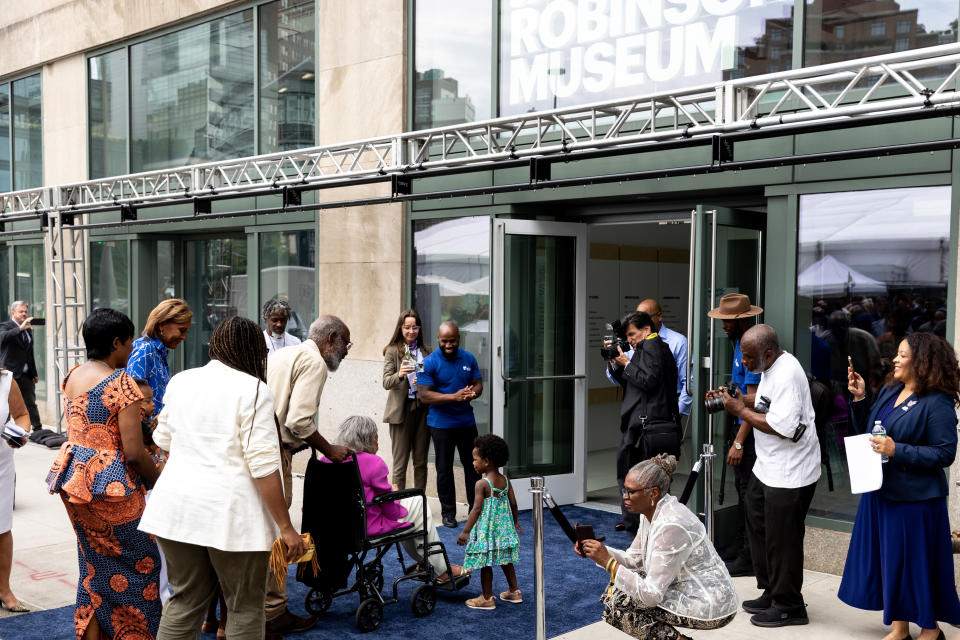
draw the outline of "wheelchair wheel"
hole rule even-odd
[[[436,604],[436,590],[434,586],[430,584],[424,584],[417,587],[413,592],[410,603],[413,615],[418,618],[424,617],[433,612]]]
[[[369,632],[378,629],[383,619],[383,606],[377,598],[368,598],[362,601],[356,612],[355,621],[357,628],[362,632]]]
[[[378,593],[382,592],[385,582],[383,574],[383,565],[379,562],[373,562],[364,566],[365,588],[366,586],[365,595],[373,595],[374,592]]]
[[[317,615],[323,614],[330,606],[332,602],[331,594],[325,591],[315,589],[311,589],[308,593],[305,599],[305,607],[310,614]]]

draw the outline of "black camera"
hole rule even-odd
[[[619,320],[615,320],[605,325],[609,335],[604,336],[603,342],[600,351],[604,360],[608,361],[617,358],[620,354],[621,349],[625,353],[631,349],[631,345],[627,342],[624,328]]]
[[[716,413],[724,410],[724,405],[722,397],[717,396],[704,400],[705,409],[710,413]],[[734,383],[727,387],[720,387],[717,391],[721,393],[725,391],[732,397],[736,397],[740,396],[739,385]]]

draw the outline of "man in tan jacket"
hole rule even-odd
[[[308,338],[301,344],[276,351],[268,358],[267,383],[275,397],[275,409],[279,422],[282,441],[281,452],[284,488],[288,509],[292,502],[292,475],[290,467],[293,452],[307,446],[316,448],[329,459],[339,463],[352,452],[346,447],[330,444],[317,430],[315,421],[322,392],[329,371],[335,371],[351,347],[350,331],[339,317],[327,315],[320,317],[310,326]],[[269,577],[265,606],[267,637],[303,632],[313,627],[317,621],[316,616],[302,617],[296,616],[287,609],[286,585],[278,589],[271,573]]]

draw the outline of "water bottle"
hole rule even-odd
[[[872,436],[880,438],[886,437],[886,431],[880,420],[874,422],[874,426],[871,432]],[[889,457],[885,455],[881,455],[881,462],[886,464],[889,460]]]

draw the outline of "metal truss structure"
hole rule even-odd
[[[628,99],[545,111],[350,142],[0,194],[0,234],[8,222],[40,219],[48,234],[56,321],[54,325],[58,372],[63,373],[83,354],[76,335],[86,308],[84,230],[76,218],[86,213],[121,210],[121,221],[136,220],[136,207],[194,202],[193,215],[210,212],[209,200],[283,192],[284,206],[300,204],[299,191],[392,181],[392,195],[386,201],[409,199],[411,180],[444,172],[484,170],[529,162],[531,184],[549,177],[549,162],[658,149],[681,142],[713,142],[713,165],[733,164],[732,143],[718,145],[737,133],[761,131],[774,135],[787,135],[805,123],[850,126],[883,116],[908,119],[940,107],[960,108],[960,93],[955,91],[960,73],[960,43],[932,47],[646,95]],[[546,160],[546,173],[537,172],[537,160]]]

